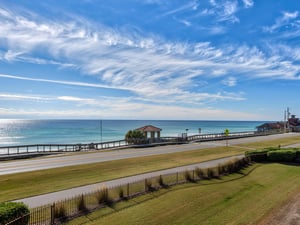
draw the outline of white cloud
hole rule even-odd
[[[190,21],[182,19],[178,19],[174,17],[174,21],[175,20],[184,25],[188,27],[192,25],[192,23]]]
[[[217,5],[215,1],[216,0],[209,0],[209,1],[212,6],[216,6]]]
[[[296,11],[292,13],[290,12],[284,12],[283,15],[283,21],[289,21],[291,19],[296,19],[298,16],[299,12],[297,11]]]
[[[3,57],[6,61],[11,62],[15,60],[18,56],[22,55],[22,52],[13,52],[12,50],[8,50],[3,56]]]
[[[222,81],[223,84],[229,87],[233,87],[237,85],[237,79],[234,77],[231,76],[227,78]]]
[[[185,118],[193,119],[197,119],[201,118],[209,120],[218,119],[229,119],[236,120],[240,119],[257,120],[262,119],[261,116],[253,114],[227,110],[222,110],[211,108],[188,108],[177,106],[169,106],[137,104],[132,105],[114,105],[110,108],[105,110],[101,109],[80,108],[67,110],[36,109],[24,110],[16,107],[10,108],[0,108],[0,116],[3,118],[22,118],[26,117],[43,118],[97,118],[121,119],[119,118],[125,119],[187,119]],[[139,114],[135,113],[139,110]]]
[[[50,83],[61,84],[75,86],[89,87],[100,88],[116,89],[123,90],[130,90],[130,88],[126,89],[124,88],[116,87],[105,85],[89,83],[79,82],[68,81],[58,80],[43,79],[26,77],[22,76],[18,76],[5,74],[0,74],[0,77],[5,78],[21,80],[25,80],[32,81]]]
[[[225,1],[222,6],[223,10],[219,15],[219,21],[228,21],[234,23],[239,22],[239,20],[235,15],[235,14],[238,10],[238,2],[236,1]]]
[[[253,7],[254,3],[253,0],[243,0],[243,1],[245,8],[249,8]]]
[[[275,24],[274,24],[271,26],[267,27],[263,27],[263,30],[270,33],[274,32],[284,26],[291,24],[291,20],[292,21],[298,18],[299,12],[297,11],[293,12],[283,12],[281,17],[277,18]]]
[[[217,76],[222,76],[228,73],[227,72],[227,71],[223,69],[216,69],[214,70],[213,70],[211,74],[214,76],[219,77]]]
[[[171,15],[179,13],[184,11],[191,10],[197,10],[197,9],[199,5],[197,1],[195,0],[193,1],[191,1],[186,4],[180,6],[167,12],[166,12],[162,15],[161,15],[162,17]]]
[[[232,78],[225,78],[229,72],[239,74],[240,76],[277,78],[284,79],[298,79],[299,66],[280,54],[269,55],[256,47],[240,46],[232,46],[228,45],[217,47],[208,42],[198,43],[171,42],[150,34],[144,34],[125,29],[115,29],[78,20],[60,22],[50,21],[43,19],[37,20],[2,10],[0,14],[0,40],[4,40],[1,47],[6,48],[10,55],[9,60],[20,60],[36,64],[44,63],[70,66],[80,70],[85,74],[99,77],[99,83],[88,83],[36,78],[4,74],[0,74],[0,77],[14,79],[98,88],[109,88],[129,91],[145,101],[183,104],[187,102],[191,104],[203,104],[203,102],[221,100],[239,101],[245,99],[238,94],[234,96],[229,96],[225,94],[196,92],[190,90],[195,80],[205,76],[223,76],[229,85],[237,85]],[[222,18],[233,19],[238,9],[236,0],[222,5],[223,11]],[[39,49],[44,49],[47,58],[51,58],[51,60],[42,59],[35,56]],[[196,2],[190,2],[187,8],[195,7]],[[285,18],[295,18],[297,14],[293,15],[286,14]],[[69,99],[65,96],[64,100],[74,101],[79,99]]]
[[[27,100],[46,101],[50,100],[50,99],[46,97],[34,96],[27,95],[21,94],[23,95],[19,94],[12,94],[4,93],[0,93],[0,100]]]
[[[205,9],[200,12],[200,15],[205,16],[210,16],[215,17],[216,22],[219,23],[226,22],[235,23],[239,22],[239,18],[235,14],[239,11],[238,2],[237,0],[229,1],[225,0],[221,0],[217,4],[215,0],[210,0],[211,8],[207,8]]]

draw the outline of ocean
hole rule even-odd
[[[190,135],[196,134],[221,133],[226,129],[232,132],[255,131],[257,126],[265,122],[263,121],[208,121],[156,120],[20,120],[2,119],[0,122],[0,146],[22,145],[41,144],[62,144],[93,143],[120,140],[123,140],[128,130],[132,130],[147,125],[152,125],[162,129],[161,136],[164,137],[177,137],[187,132]]]

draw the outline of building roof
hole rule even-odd
[[[277,123],[265,123],[259,126],[257,126],[258,129],[263,128],[275,129],[279,129],[284,127],[284,123],[280,122],[275,122]]]
[[[159,132],[163,129],[150,125],[146,125],[146,126],[141,127],[134,130],[138,130],[144,132]]]

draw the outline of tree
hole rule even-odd
[[[145,138],[144,134],[142,134],[144,133],[138,130],[130,130],[126,133],[125,138],[125,140],[130,144],[139,144],[144,142]]]

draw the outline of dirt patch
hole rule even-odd
[[[290,200],[277,209],[273,210],[270,214],[259,223],[259,225],[300,225],[300,189]]]

